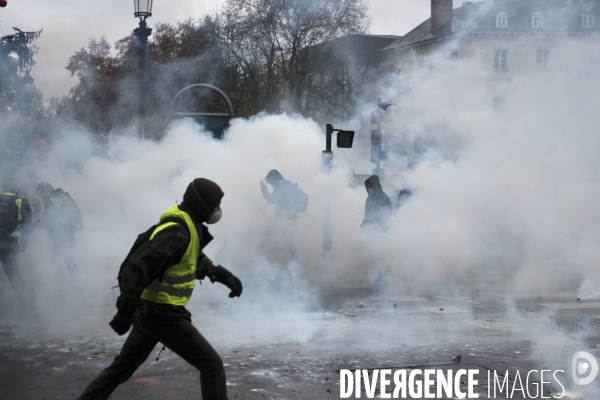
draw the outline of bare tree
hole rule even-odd
[[[306,111],[306,106],[303,96],[308,84],[309,75],[316,62],[323,54],[319,52],[310,52],[305,49],[344,35],[365,32],[370,22],[366,14],[367,5],[365,0],[228,0],[219,18],[222,25],[220,38],[232,62],[239,66],[242,78],[248,82],[252,99],[268,109],[276,102],[285,101],[288,109],[298,112]]]

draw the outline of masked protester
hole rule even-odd
[[[267,235],[271,236],[277,232],[281,231],[286,245],[293,257],[297,257],[293,241],[297,225],[298,214],[306,211],[308,203],[308,197],[298,186],[285,179],[278,170],[271,170],[260,184],[261,193],[267,203],[275,206],[275,222],[267,228]],[[272,186],[273,190],[270,193],[266,183]]]
[[[18,308],[22,310],[26,304],[26,298],[25,294],[26,288],[25,280],[18,270],[19,257],[19,253],[25,251],[33,227],[31,221],[31,210],[27,199],[20,197],[19,192],[15,185],[8,183],[4,183],[2,192],[0,194],[0,261],[14,291],[16,295]]]
[[[190,183],[179,206],[172,206],[163,213],[157,226],[152,228],[150,237],[135,249],[136,245],[122,266],[119,276],[120,295],[117,301],[117,313],[110,324],[117,334],[123,335],[133,327],[118,356],[86,389],[79,399],[92,400],[107,399],[118,385],[128,380],[149,355],[159,342],[181,357],[200,371],[201,394],[203,399],[218,400],[227,400],[225,371],[221,358],[208,342],[191,323],[191,314],[184,308],[191,296],[197,279],[201,280],[208,276],[212,282],[222,283],[231,290],[229,297],[239,297],[242,292],[242,285],[239,279],[222,266],[215,266],[201,250],[213,239],[204,223],[212,224],[218,222],[222,214],[220,203],[224,194],[219,186],[210,180],[199,178]]]
[[[75,232],[82,229],[83,225],[81,211],[75,202],[68,193],[59,188],[55,189],[47,182],[43,181],[38,184],[37,189],[38,195],[42,198],[44,206],[42,213],[36,226],[47,230],[49,240],[50,248],[54,256],[63,262],[70,274],[74,274],[77,269],[76,261],[74,256],[75,236]]]
[[[367,231],[378,231],[384,233],[390,233],[393,213],[391,201],[388,196],[384,193],[378,175],[373,175],[365,181],[365,187],[368,194],[368,197],[366,201],[364,218],[361,225],[361,229]]]
[[[383,243],[385,237],[390,233],[391,229],[393,210],[391,202],[388,196],[384,193],[378,176],[374,175],[365,180],[365,186],[368,196],[366,201],[364,218],[361,225],[361,230],[370,236],[372,246],[376,249]],[[377,276],[375,282],[382,282],[391,270],[392,266],[388,263],[377,263]],[[382,252],[376,251],[380,254]]]

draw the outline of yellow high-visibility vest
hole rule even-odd
[[[63,199],[58,197],[51,197],[50,199],[55,205],[59,210],[62,207],[63,203]]]
[[[191,297],[195,284],[197,261],[200,250],[200,243],[198,234],[196,227],[191,218],[186,212],[182,211],[175,205],[164,212],[160,218],[161,221],[167,218],[178,218],[184,221],[188,228],[190,235],[190,241],[180,262],[169,267],[165,272],[161,283],[157,279],[144,289],[140,298],[156,303],[169,304],[180,306],[185,306]],[[151,235],[150,241],[161,231],[177,223],[169,222],[157,227]]]
[[[22,217],[21,211],[22,205],[22,199],[18,198],[16,194],[11,193],[7,192],[4,192],[0,194],[17,197],[17,199],[15,201],[18,207],[18,219],[19,224],[17,227],[10,235],[12,237],[20,238],[21,236],[22,229],[21,225]]]

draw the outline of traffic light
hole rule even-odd
[[[340,148],[352,148],[353,140],[355,132],[354,131],[350,131],[340,130],[337,134],[337,147]]]
[[[388,152],[382,150],[382,132],[381,125],[382,121],[383,113],[391,104],[381,102],[381,99],[378,99],[378,104],[377,109],[373,110],[371,114],[371,124],[376,125],[376,128],[371,130],[371,154],[370,161],[376,164],[378,168],[381,161],[387,160],[387,156]]]
[[[370,161],[378,164],[381,160],[381,132],[379,128],[371,129],[371,154]]]
[[[337,132],[337,141],[336,143],[338,148],[352,148],[353,140],[355,132],[353,131],[348,131],[334,128],[331,124],[326,124],[326,149],[322,153],[323,165],[328,169],[332,168],[333,154],[331,149],[332,139],[333,132]]]
[[[382,120],[383,115],[383,111],[382,109],[378,107],[378,108],[371,112],[371,124],[376,125],[379,127],[380,127]]]

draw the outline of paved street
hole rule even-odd
[[[594,384],[584,388],[588,392],[575,393],[568,369],[574,351],[584,350],[599,356],[600,340],[598,333],[600,303],[593,300],[577,300],[575,293],[557,293],[552,295],[527,297],[522,293],[507,294],[507,289],[494,282],[462,282],[459,286],[463,294],[450,296],[414,295],[392,298],[385,294],[392,281],[378,286],[367,282],[349,282],[342,286],[322,293],[321,308],[287,312],[253,312],[232,309],[194,310],[194,323],[221,354],[226,366],[230,399],[248,398],[263,399],[339,399],[339,369],[400,368],[426,366],[444,368],[481,368],[479,398],[487,398],[486,369],[509,372],[509,377],[518,370],[525,375],[531,369],[566,370],[560,377],[568,392],[563,398],[597,398]],[[84,318],[65,315],[50,325],[42,316],[17,319],[4,306],[0,323],[0,385],[3,399],[70,399],[76,397],[83,389],[116,355],[124,339],[115,335],[106,324],[115,312],[111,305],[90,312]],[[198,373],[167,349],[156,359],[161,347],[157,346],[153,354],[128,382],[117,389],[111,399],[200,399]],[[546,387],[544,395],[561,394],[560,386]],[[461,365],[451,359],[460,353]],[[512,398],[522,398],[517,391]]]

